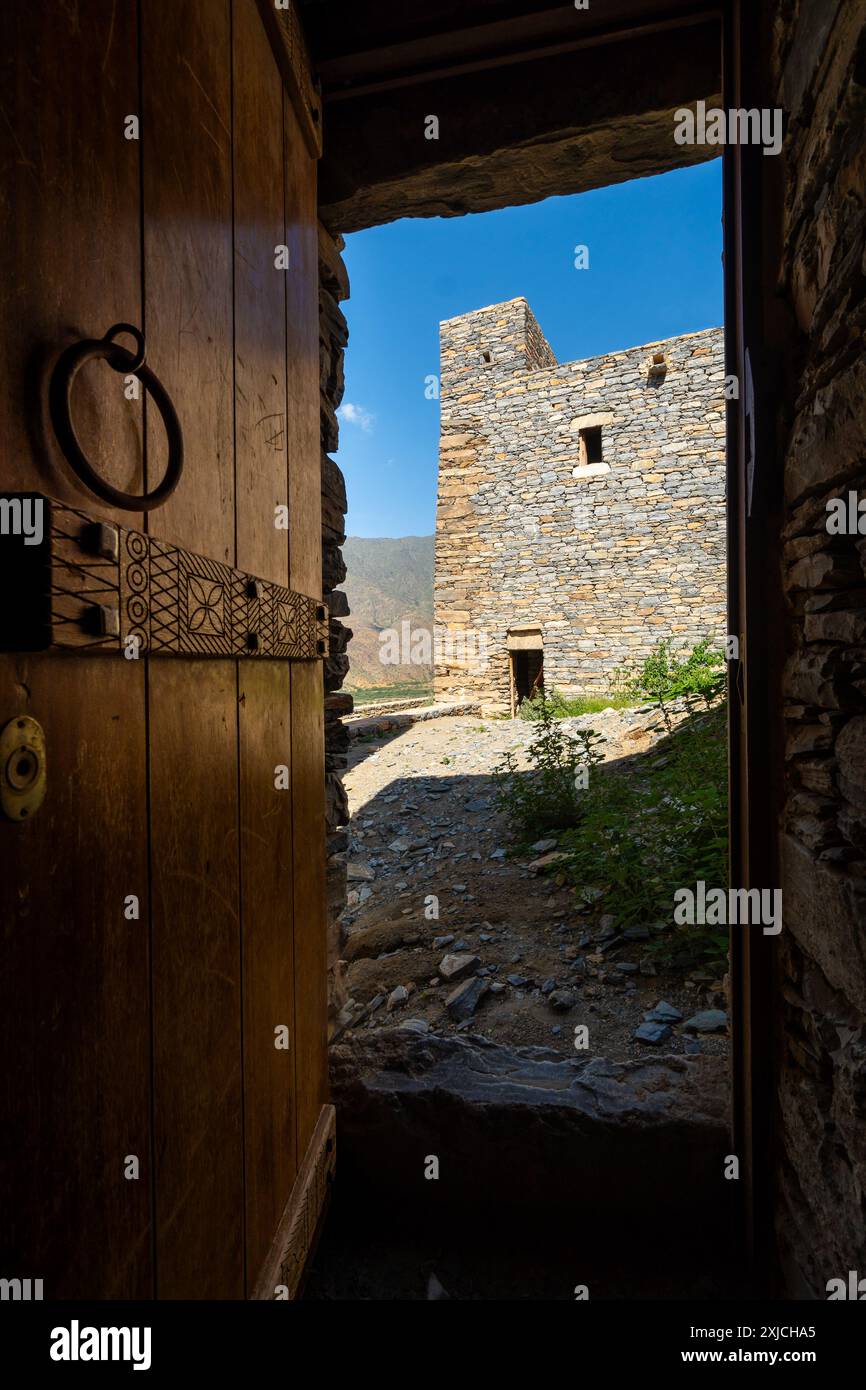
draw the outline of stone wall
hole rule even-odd
[[[350,734],[341,719],[352,712],[353,702],[349,693],[338,693],[348,671],[347,645],[352,633],[340,620],[349,613],[346,595],[338,588],[347,574],[340,547],[345,540],[346,491],[342,472],[330,456],[338,448],[338,423],[336,414],[344,389],[343,363],[349,328],[338,304],[349,296],[349,281],[340,253],[344,242],[319,226],[320,332],[320,368],[323,595],[330,612],[329,656],[324,664],[327,866],[326,870],[330,1033],[345,998],[340,961],[340,937],[339,918],[345,906],[347,893],[346,866],[348,807],[342,780]]]
[[[721,641],[725,631],[724,371],[722,330],[712,329],[560,366],[524,298],[449,320],[441,325],[441,428],[434,605],[439,651],[434,680],[436,698],[479,695],[491,710],[510,710],[509,629],[536,627],[542,632],[545,684],[572,693],[608,690],[615,672],[647,655],[661,636],[689,646],[706,635]],[[602,458],[595,461],[580,432],[602,428]]]
[[[866,2],[828,0],[820,6],[803,3],[777,4],[772,98],[787,112],[780,288],[795,316],[779,419],[785,437],[783,581],[789,608],[784,694],[788,733],[781,857],[786,927],[779,939],[781,1009],[777,1018],[778,1182],[777,1227],[788,1286],[793,1295],[825,1298],[827,1279],[866,1272],[866,697],[866,537],[827,535],[827,500],[866,495],[866,365],[862,344],[866,318]]]

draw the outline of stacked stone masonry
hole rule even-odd
[[[545,687],[572,693],[608,691],[618,671],[648,655],[660,637],[686,647],[708,636],[721,646],[725,632],[725,380],[722,330],[715,328],[560,366],[524,298],[448,320],[441,325],[441,429],[434,602],[438,655],[434,676],[436,699],[478,696],[491,711],[509,712],[513,705],[509,638],[537,629],[543,649]]]
[[[341,719],[352,712],[353,702],[349,693],[338,693],[348,671],[347,645],[352,633],[340,620],[349,613],[346,595],[339,589],[346,572],[340,548],[345,539],[346,490],[342,472],[330,456],[338,447],[338,422],[336,412],[342,398],[344,386],[343,360],[349,332],[339,303],[350,295],[348,278],[340,253],[343,243],[319,225],[321,462],[323,595],[330,614],[329,654],[324,664],[327,869],[326,873],[330,1030],[345,999],[340,963],[340,917],[346,902],[346,863],[348,808],[342,778],[350,734]]]
[[[779,939],[780,1014],[777,1019],[777,1228],[788,1290],[795,1296],[825,1298],[827,1280],[866,1270],[866,715],[866,538],[856,535],[830,536],[827,529],[827,500],[866,495],[866,363],[862,347],[866,330],[866,2],[828,0],[820,6],[797,3],[780,6],[772,60],[776,102],[786,110],[780,294],[793,312],[779,410],[779,435],[785,442],[782,577],[789,613],[783,688],[787,735],[781,859],[785,927]]]

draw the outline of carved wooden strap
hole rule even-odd
[[[4,602],[0,618],[1,649],[31,651],[51,649],[104,653],[315,660],[327,653],[328,615],[322,602],[118,524],[99,522],[81,510],[36,494],[0,495],[0,549]]]

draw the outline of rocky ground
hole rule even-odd
[[[494,809],[492,769],[510,749],[524,768],[533,725],[519,721],[465,716],[430,720],[388,736],[363,735],[353,741],[345,781],[350,803],[349,904],[343,920],[348,1001],[339,1019],[339,1036],[417,1020],[417,1030],[448,1034],[468,1031],[507,1045],[544,1044],[574,1058],[576,1027],[589,1029],[587,1055],[625,1061],[656,1052],[723,1054],[727,1049],[724,983],[689,967],[659,973],[648,952],[654,929],[646,927],[621,932],[602,902],[584,904],[557,865],[556,836],[537,842],[527,854],[517,854],[506,817]],[[651,711],[611,710],[563,722],[565,727],[591,727],[606,737],[605,758],[622,758],[648,750],[659,737]]]

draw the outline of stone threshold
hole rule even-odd
[[[434,704],[413,708],[399,710],[394,707],[379,714],[357,716],[344,720],[344,725],[348,732],[350,740],[372,733],[385,733],[409,727],[416,722],[443,717],[480,714],[481,704],[477,699]]]
[[[331,1048],[332,1097],[339,1117],[341,1161],[348,1180],[416,1200],[426,1187],[423,1162],[437,1155],[450,1202],[483,1207],[515,1206],[525,1210],[563,1207],[593,1224],[599,1215],[642,1225],[673,1220],[681,1231],[692,1215],[711,1227],[726,1221],[725,1155],[730,1153],[728,1067],[726,1058],[662,1056],[619,1062],[598,1058],[566,1058],[546,1047],[505,1047],[473,1034],[458,1037],[435,1034],[418,1021],[339,1042]]]

